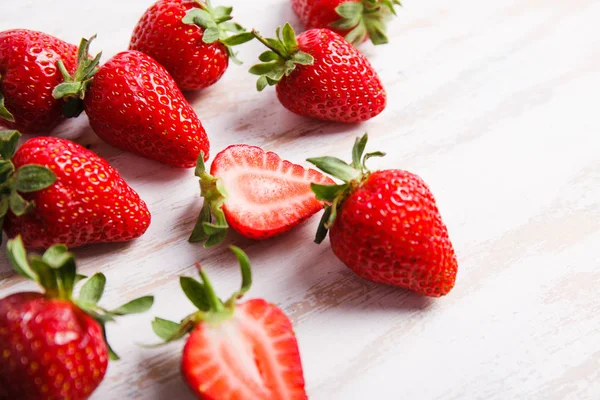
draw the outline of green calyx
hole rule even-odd
[[[395,6],[402,6],[401,2],[397,0],[363,0],[360,2],[346,2],[341,4],[335,9],[340,19],[330,24],[331,27],[344,30],[350,30],[344,39],[356,45],[362,43],[368,35],[369,39],[376,45],[388,43],[388,38],[386,34],[386,26],[385,21],[391,15],[396,15]]]
[[[58,61],[57,66],[63,77],[64,81],[55,87],[52,94],[55,99],[66,99],[63,108],[63,113],[66,117],[71,118],[79,116],[83,110],[83,100],[88,87],[97,71],[102,52],[98,53],[92,60],[89,56],[89,49],[91,42],[97,37],[94,35],[88,39],[82,38],[79,46],[77,58],[77,68],[72,77],[67,70],[62,60]]]
[[[198,26],[204,28],[202,40],[208,44],[216,42],[222,43],[226,48],[229,56],[233,62],[239,65],[242,64],[231,47],[245,43],[255,38],[251,33],[246,31],[241,25],[232,21],[231,13],[233,8],[221,6],[212,7],[210,0],[197,0],[198,6],[193,8],[188,11],[182,20],[183,23]]]
[[[16,169],[11,159],[15,153],[20,136],[19,132],[15,130],[7,130],[5,131],[0,131],[0,229],[9,210],[18,217],[22,216],[34,208],[34,203],[23,198],[21,194],[34,192],[45,189],[53,184],[56,180],[56,175],[49,169],[43,166],[35,164],[28,164]]]
[[[253,30],[252,34],[269,49],[260,55],[259,59],[262,63],[256,64],[250,68],[249,72],[260,76],[257,81],[257,90],[261,91],[267,86],[275,86],[284,76],[289,76],[295,69],[297,65],[313,65],[314,59],[310,54],[300,51],[298,45],[295,32],[288,22],[282,27],[276,28],[276,38],[263,38],[257,31]]]
[[[3,95],[0,91],[0,119],[2,119],[6,120],[10,122],[14,122],[15,121],[14,117],[6,108],[4,102],[5,100]],[[2,76],[0,73],[0,83],[2,80]]]
[[[319,224],[315,240],[316,243],[321,243],[326,236],[329,229],[334,223],[339,209],[346,198],[369,177],[370,172],[366,166],[366,161],[372,157],[381,157],[386,155],[382,151],[363,154],[368,140],[368,134],[366,133],[361,137],[356,139],[352,152],[352,163],[350,164],[338,158],[332,157],[322,157],[306,159],[311,163],[324,172],[343,181],[345,183],[334,185],[323,185],[312,183],[311,187],[318,200],[328,203],[325,207],[324,213]]]
[[[111,359],[115,360],[119,358],[111,348],[106,339],[105,323],[115,321],[115,317],[130,314],[141,313],[150,309],[154,301],[153,296],[147,296],[136,299],[112,310],[108,310],[97,305],[103,294],[106,281],[105,276],[101,273],[97,273],[90,278],[76,273],[76,262],[73,254],[69,252],[66,246],[62,244],[55,245],[46,250],[42,256],[36,255],[28,255],[23,244],[21,237],[17,237],[8,241],[7,246],[8,257],[15,271],[28,279],[35,281],[43,288],[47,298],[64,300],[72,302],[98,322],[101,326]],[[81,288],[78,298],[73,298],[73,290],[76,284],[84,279],[88,279]]]
[[[240,289],[235,292],[224,302],[218,298],[205,271],[198,265],[201,282],[191,277],[180,277],[180,286],[188,298],[198,309],[198,311],[188,316],[179,322],[179,323],[156,317],[152,323],[152,327],[155,333],[165,342],[158,345],[161,345],[181,338],[188,333],[199,323],[217,324],[232,317],[235,311],[236,301],[243,297],[250,288],[252,283],[252,278],[250,261],[244,251],[234,245],[229,247],[234,253],[240,265],[242,276],[242,281]]]
[[[209,174],[206,169],[203,159],[205,153],[201,152],[198,158],[195,171],[195,175],[200,178],[200,183],[201,195],[204,199],[204,203],[202,209],[189,239],[189,242],[204,242],[204,247],[209,247],[221,243],[225,237],[229,227],[224,213],[222,207],[227,197],[227,193],[224,187],[222,180]]]

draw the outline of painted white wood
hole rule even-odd
[[[254,243],[231,234],[231,241],[246,248],[254,264],[255,284],[249,296],[263,297],[279,304],[293,319],[301,348],[310,399],[541,399],[600,399],[600,159],[598,107],[600,103],[600,1],[589,0],[406,1],[391,29],[391,44],[377,48],[367,45],[362,48],[379,72],[389,94],[388,108],[378,117],[361,125],[347,126],[311,121],[291,114],[279,105],[272,90],[256,94],[253,79],[246,71],[261,51],[256,42],[239,50],[245,66],[233,66],[217,85],[190,98],[211,139],[213,155],[231,142],[256,144],[301,164],[307,157],[328,154],[347,158],[355,136],[370,131],[370,149],[386,150],[389,156],[372,161],[372,167],[408,169],[421,175],[433,189],[460,260],[456,287],[446,298],[431,300],[400,290],[375,285],[356,277],[332,255],[327,241],[318,246],[311,242],[318,218],[277,239]],[[151,313],[124,319],[109,328],[110,339],[123,360],[112,364],[94,399],[192,399],[179,375],[180,343],[150,351],[135,345],[155,341],[149,325],[153,315],[178,319],[193,310],[178,288],[178,275],[195,273],[194,262],[201,262],[224,297],[239,284],[239,274],[233,256],[223,247],[207,250],[186,241],[202,202],[192,170],[177,170],[113,149],[96,138],[83,117],[58,127],[57,134],[87,145],[114,165],[149,204],[153,221],[146,235],[131,244],[91,246],[75,250],[83,273],[104,270],[109,280],[104,304],[112,306],[138,295],[153,293],[157,301]],[[132,28],[151,0],[51,1],[24,0],[1,7],[0,30],[19,27],[41,30],[77,43],[80,37],[99,34],[92,50],[104,50],[104,60],[127,47]],[[287,0],[229,0],[240,22],[268,33],[287,20],[299,27]],[[0,260],[0,296],[35,287],[10,272],[4,255]]]

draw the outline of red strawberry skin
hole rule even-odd
[[[195,25],[185,24],[181,21],[187,11],[197,6],[198,2],[189,0],[161,0],[153,4],[144,14],[133,31],[129,49],[140,51],[152,57],[167,69],[182,91],[199,90],[210,86],[217,82],[225,72],[228,66],[229,60],[225,46],[218,41],[208,44],[202,41],[204,28]]]
[[[232,228],[243,236],[254,239],[265,239],[278,235],[291,229],[323,209],[323,203],[316,199],[309,184],[316,183],[329,185],[335,182],[314,169],[309,169],[282,159],[278,155],[255,146],[241,145],[233,145],[218,153],[211,166],[211,174],[222,179],[229,196],[222,207],[228,222]]]
[[[341,18],[335,10],[340,4],[352,2],[358,3],[362,0],[292,0],[292,7],[297,16],[307,29],[322,28],[328,28],[344,36],[348,33],[348,30],[333,29],[330,24],[337,21]]]
[[[84,101],[85,109],[93,130],[104,140],[111,145],[172,166],[183,168],[194,167],[199,154],[203,150],[206,161],[209,156],[209,141],[201,122],[167,71],[152,58],[138,51],[125,51],[116,55],[100,68],[94,77]]]
[[[77,47],[45,33],[22,29],[16,29],[0,32],[0,92],[5,96],[5,106],[13,116],[16,122],[11,122],[0,118],[0,125],[12,129],[17,129],[23,133],[38,134],[49,132],[63,120],[62,113],[62,102],[53,98],[52,94],[53,88],[64,80],[57,66],[58,60],[62,59],[67,70],[72,73],[75,69],[77,54]]]
[[[215,325],[204,323],[198,324],[187,340],[183,353],[181,368],[184,379],[198,397],[205,400],[302,400],[307,399],[299,349],[291,323],[283,311],[262,299],[255,299],[236,305],[234,317]]]
[[[22,194],[26,199],[35,201],[35,208],[23,216],[17,217],[9,211],[3,227],[10,238],[20,234],[27,248],[47,248],[54,244],[61,243],[71,247],[92,243],[129,241],[142,235],[147,229],[150,223],[150,214],[145,203],[139,196],[104,159],[79,145],[64,139],[49,137],[38,137],[26,141],[16,152],[12,160],[16,168],[28,164],[36,164],[48,167],[58,178],[52,186],[37,192]]]
[[[428,187],[420,177],[403,170],[385,170],[372,173],[350,196],[345,199],[334,223],[329,230],[331,247],[338,258],[361,277],[377,282],[406,288],[427,296],[438,297],[446,294],[453,288],[457,272],[457,260],[445,225],[442,220],[433,196]]]
[[[367,59],[341,36],[328,29],[311,29],[297,36],[300,51],[308,53],[314,57],[314,65],[297,65],[295,70],[288,76],[284,76],[276,86],[277,93],[280,103],[289,110],[300,115],[321,120],[352,123],[362,122],[374,117],[386,109],[386,93],[378,76]]]
[[[70,302],[66,301],[46,298],[43,294],[29,292],[13,294],[0,300],[0,398],[26,400],[67,399],[77,400],[87,399],[100,383],[106,372],[108,361],[108,351],[99,324],[93,319]]]

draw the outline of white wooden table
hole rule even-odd
[[[600,399],[600,0],[458,0],[407,1],[390,29],[391,44],[377,48],[367,45],[362,48],[379,72],[389,95],[389,106],[380,116],[362,125],[346,126],[312,121],[295,116],[278,105],[273,89],[259,95],[247,70],[261,50],[257,42],[240,49],[244,67],[232,65],[219,84],[190,98],[211,139],[213,156],[228,144],[249,142],[306,165],[305,158],[328,154],[348,158],[354,137],[368,130],[371,150],[386,150],[389,156],[372,161],[372,167],[404,168],[420,174],[432,187],[460,260],[456,287],[447,297],[433,300],[359,279],[334,257],[326,240],[320,247],[312,243],[318,217],[282,237],[255,243],[230,234],[230,240],[246,249],[254,265],[255,284],[250,294],[278,303],[293,319],[301,348],[308,392],[311,399],[541,399]],[[238,266],[225,246],[207,250],[186,241],[202,204],[193,170],[177,170],[116,150],[98,140],[83,117],[58,127],[56,134],[87,145],[114,165],[147,202],[152,213],[152,225],[144,236],[131,244],[91,246],[75,250],[83,273],[103,270],[109,280],[104,304],[111,306],[147,292],[156,295],[155,308],[144,315],[126,318],[108,328],[111,342],[123,360],[112,363],[94,399],[192,399],[178,372],[182,342],[149,351],[135,344],[155,342],[150,323],[154,315],[178,320],[194,309],[179,289],[178,276],[195,274],[194,262],[201,262],[224,297],[239,284]],[[80,37],[99,34],[92,51],[104,50],[104,60],[127,47],[133,26],[151,0],[51,1],[25,0],[1,7],[0,30],[19,27],[42,30],[77,44]],[[287,0],[230,0],[239,22],[268,34],[287,20],[299,27]],[[35,287],[10,271],[4,254],[0,260],[0,297]]]

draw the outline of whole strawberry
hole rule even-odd
[[[209,142],[205,131],[198,117],[177,86],[175,82],[166,70],[152,58],[138,51],[124,51],[116,55],[103,65],[97,69],[98,59],[90,60],[86,57],[82,60],[73,78],[66,74],[64,83],[55,88],[54,93],[55,98],[67,98],[84,100],[80,111],[84,109],[94,130],[98,136],[111,145],[175,167],[188,168],[195,166],[198,155],[203,152],[208,160],[209,152]],[[87,54],[90,41],[83,39],[80,48],[83,54]]]
[[[0,32],[0,125],[12,129],[18,129],[24,133],[33,134],[46,133],[50,131],[63,120],[62,113],[63,102],[53,98],[52,94],[53,88],[64,80],[57,66],[57,62],[62,59],[66,70],[73,72],[77,62],[77,47],[45,33],[22,29],[15,29]]]
[[[211,166],[210,175],[206,170],[202,156],[199,157],[195,175],[200,178],[201,195],[204,199],[203,208],[190,238],[191,242],[205,241],[205,247],[220,243],[227,233],[229,225],[243,236],[254,239],[264,239],[276,236],[290,230],[323,208],[323,203],[317,199],[311,189],[311,183],[331,184],[335,182],[314,169],[309,169],[282,159],[276,154],[254,146],[239,144],[230,146],[217,154]]]
[[[187,297],[199,310],[178,323],[156,317],[152,324],[155,333],[166,342],[177,340],[190,333],[184,348],[181,364],[181,374],[198,399],[209,400],[236,399],[307,400],[301,360],[297,341],[290,320],[280,308],[262,299],[254,299],[241,303],[237,302],[250,288],[252,279],[250,263],[245,253],[239,248],[231,246],[240,264],[242,272],[242,288],[224,302],[217,297],[205,272],[200,268],[201,283],[193,278],[181,277],[180,284]]]
[[[0,210],[0,217],[4,222],[4,229],[9,237],[21,235],[26,246],[30,248],[46,248],[57,243],[63,243],[70,247],[92,243],[129,241],[142,235],[150,225],[150,214],[145,203],[139,196],[104,159],[79,145],[67,140],[51,137],[40,137],[29,139],[14,153],[19,136],[18,131],[1,131],[0,136],[0,202],[3,206]]]
[[[361,122],[374,117],[383,111],[386,105],[386,93],[378,76],[367,59],[341,36],[327,29],[313,29],[300,34],[297,39],[291,26],[287,23],[282,30],[277,29],[277,39],[265,39],[253,30],[254,35],[270,49],[259,56],[260,60],[264,62],[251,67],[250,72],[260,76],[257,83],[257,88],[260,92],[268,85],[276,85],[278,99],[283,106],[296,114],[321,120],[351,123]]]
[[[369,38],[375,45],[388,43],[386,32],[386,20],[391,15],[396,15],[395,6],[402,4],[397,0],[292,0],[292,6],[294,11],[305,26],[310,29],[317,28],[329,28],[342,35],[350,42],[358,45]]]
[[[416,175],[402,170],[386,170],[371,172],[365,168],[365,161],[372,156],[384,156],[380,151],[362,156],[367,142],[367,134],[357,140],[353,149],[352,166],[334,157],[313,158],[308,160],[324,171],[341,179],[345,183],[338,185],[312,185],[318,199],[332,203],[326,208],[315,242],[320,243],[329,231],[331,247],[335,255],[359,276],[377,282],[405,288],[427,296],[437,297],[445,295],[454,287],[457,271],[457,260],[445,226],[439,213],[434,197],[423,180]]]
[[[147,296],[132,301],[114,310],[107,310],[97,305],[103,293],[106,280],[103,274],[97,273],[83,284],[78,298],[73,298],[73,287],[86,276],[76,274],[76,267],[74,258],[65,245],[56,245],[50,248],[41,256],[33,255],[28,258],[19,237],[8,242],[9,258],[15,270],[22,275],[39,283],[45,293],[24,292],[12,294],[0,300],[0,399],[34,400],[65,399],[78,400],[87,399],[102,381],[106,372],[108,359],[119,359],[106,342],[105,323],[115,321],[115,317],[128,314],[144,312],[152,306],[153,296]]]
[[[182,91],[203,89],[216,83],[226,71],[230,56],[235,63],[240,64],[231,47],[253,39],[253,35],[231,20],[231,7],[212,7],[211,1],[177,0],[159,0],[144,13],[134,30],[129,49],[140,51],[152,57],[167,69]]]

